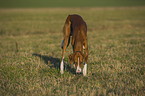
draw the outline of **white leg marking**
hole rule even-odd
[[[83,49],[85,49],[85,46],[83,44]]]
[[[87,64],[85,64],[83,70],[83,75],[86,76],[87,72]]]
[[[61,62],[60,69],[60,73],[63,74],[64,73],[63,69],[64,71],[64,56],[63,59]]]
[[[76,73],[80,73],[81,72],[81,68],[79,66],[79,56],[78,59],[78,65],[76,71]]]
[[[83,44],[83,54],[85,49],[84,45]]]
[[[74,67],[75,69],[75,64],[73,65]]]

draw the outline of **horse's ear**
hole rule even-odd
[[[69,58],[70,64],[73,64],[74,60],[74,56],[73,52],[70,56],[69,54]]]

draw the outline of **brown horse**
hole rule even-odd
[[[69,44],[70,40],[70,36],[72,36],[72,42],[73,52],[69,57],[70,62],[71,64],[74,63],[74,66],[76,70],[76,73],[80,73],[81,71],[82,64],[84,61],[83,75],[86,76],[87,72],[87,68],[88,52],[87,35],[87,26],[85,22],[82,18],[81,16],[77,15],[69,15],[67,18],[63,28],[63,34],[64,40],[62,42],[61,46],[63,50],[62,55],[61,63],[60,68],[60,73],[63,74],[64,72],[63,73],[64,67],[64,56],[66,49]]]

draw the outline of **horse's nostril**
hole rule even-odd
[[[77,73],[81,73],[81,71],[77,71]]]
[[[79,70],[76,70],[76,73],[81,73],[81,69],[77,69]]]

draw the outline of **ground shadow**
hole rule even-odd
[[[60,70],[60,60],[61,59],[57,58],[51,56],[43,55],[37,53],[33,53],[32,56],[36,56],[43,60],[44,60],[45,64],[49,66],[50,66],[51,69],[53,67]],[[75,74],[75,69],[73,68],[71,68],[71,66],[65,62],[63,63],[65,63],[64,66],[64,70],[67,71],[72,72],[70,73]],[[47,63],[49,62],[52,64]]]
[[[43,60],[44,60],[45,64],[51,67],[55,67],[55,68],[59,69],[59,62],[60,62],[59,58],[55,58],[50,56],[38,54],[37,53],[33,53],[32,56],[36,56]],[[52,63],[50,64],[52,65],[48,65],[48,62]]]

